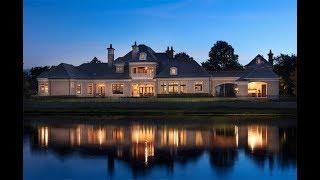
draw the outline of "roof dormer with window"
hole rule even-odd
[[[177,75],[178,74],[177,69],[176,67],[171,67],[170,70],[170,75]]]
[[[139,60],[147,60],[147,54],[145,52],[141,52],[139,56]]]

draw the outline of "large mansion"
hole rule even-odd
[[[174,57],[174,51],[172,47],[164,52],[156,52],[149,47],[143,44],[137,45],[136,43],[132,46],[132,50],[122,57],[114,59],[114,54],[115,50],[111,44],[107,51],[108,63],[84,63],[78,66],[62,63],[41,74],[38,78],[38,95],[43,96],[69,96],[92,97],[100,96],[119,97],[130,97],[157,96],[160,94],[183,94],[221,96],[251,97],[266,98],[278,98],[279,94],[279,78],[272,70],[272,62],[273,56],[270,50],[268,61],[258,54],[249,64],[245,65],[245,70],[241,71],[218,71],[208,72],[204,69],[194,60],[189,61],[179,60]]]

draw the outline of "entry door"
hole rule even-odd
[[[262,88],[261,86],[262,90],[262,97],[266,97],[266,84],[262,84]]]

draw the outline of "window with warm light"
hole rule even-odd
[[[259,57],[256,62],[258,63],[256,64],[261,64],[261,59]]]
[[[93,94],[93,83],[89,83],[88,85],[88,89],[87,93],[89,94]]]
[[[160,90],[161,94],[163,94],[167,93],[167,87],[165,82],[162,82],[160,86],[161,86]]]
[[[123,94],[123,90],[124,84],[112,84],[112,93],[115,94]]]
[[[170,70],[170,75],[177,75],[177,68],[175,67],[171,67]]]
[[[139,60],[146,60],[147,54],[143,52],[141,52],[139,58]]]
[[[118,73],[122,73],[124,71],[124,67],[122,66],[116,66],[116,72]]]
[[[47,94],[48,92],[48,83],[47,82],[45,83],[41,83],[40,86],[40,92],[43,94]]]
[[[81,84],[77,84],[76,87],[76,94],[79,95],[81,94]]]
[[[180,82],[180,93],[185,93],[186,91],[186,84],[184,82]]]
[[[169,93],[178,93],[179,91],[179,89],[178,82],[169,82]]]
[[[196,82],[195,85],[195,91],[198,92],[202,92],[203,90],[203,82]]]

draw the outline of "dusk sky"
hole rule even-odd
[[[135,0],[24,0],[23,24],[24,68],[30,68],[34,66],[57,65],[62,62],[75,65],[79,65],[90,60],[95,57],[107,63],[107,47],[111,42],[115,50],[115,58],[122,56],[131,50],[131,46],[136,40],[138,44],[145,44],[151,47],[154,51],[159,52],[165,51],[167,46],[173,46],[175,52],[186,52],[200,63],[208,59],[208,53],[216,41],[221,40],[226,41],[234,47],[235,53],[239,55],[239,62],[244,65],[254,58],[258,53],[267,58],[267,54],[270,48],[276,56],[281,53],[290,54],[296,54],[297,50],[297,8],[295,0],[261,0],[257,1],[249,0]]]

